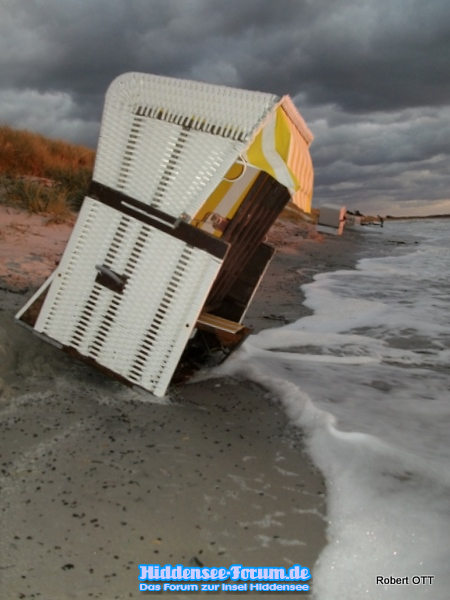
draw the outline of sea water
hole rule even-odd
[[[326,478],[328,503],[328,542],[313,570],[314,597],[318,600],[397,599],[432,598],[436,600],[449,600],[450,591],[450,221],[436,219],[389,223],[377,232],[380,243],[393,233],[399,241],[404,235],[410,242],[389,256],[359,260],[356,269],[321,274],[303,288],[307,305],[314,313],[282,328],[267,330],[249,338],[227,369],[241,372],[265,385],[281,400],[292,420],[307,433],[307,446],[313,459]]]

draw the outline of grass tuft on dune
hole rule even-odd
[[[84,146],[72,144],[62,140],[51,139],[39,134],[24,130],[17,130],[8,126],[0,126],[0,198],[3,203],[34,213],[44,213],[53,217],[57,222],[66,220],[70,214],[79,210],[92,176],[95,158],[95,151]]]

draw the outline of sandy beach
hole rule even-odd
[[[290,567],[295,563],[312,569],[326,541],[326,498],[324,480],[304,451],[301,431],[291,426],[281,406],[265,390],[248,381],[231,378],[213,378],[172,388],[162,401],[138,393],[69,358],[14,323],[13,316],[56,265],[71,231],[71,224],[57,225],[1,206],[2,230],[0,241],[0,385],[1,493],[0,596],[6,600],[33,598],[55,600],[99,598],[112,599],[137,598],[151,593],[139,591],[138,564],[228,566],[233,565]],[[256,332],[295,320],[308,313],[299,287],[319,272],[354,267],[356,259],[373,251],[370,236],[348,231],[339,237],[318,235],[310,224],[279,220],[268,237],[278,250],[249,310],[246,321]],[[182,598],[197,595],[165,591],[165,598]],[[280,598],[279,594],[264,593],[264,598]],[[247,591],[248,598],[261,594]],[[285,592],[283,598],[299,596]]]

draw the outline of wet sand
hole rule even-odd
[[[229,378],[210,379],[172,388],[162,401],[138,393],[69,358],[13,323],[13,316],[40,282],[24,264],[21,240],[15,238],[14,281],[9,270],[0,266],[0,387],[1,493],[0,594],[3,599],[42,598],[48,600],[138,598],[149,593],[139,591],[138,564],[201,564],[211,567],[234,565],[288,567],[298,563],[312,569],[326,541],[326,500],[324,480],[303,450],[302,432],[290,425],[283,410],[265,390],[248,381]],[[353,267],[360,253],[370,253],[370,242],[358,233],[347,232],[341,237],[319,236],[310,225],[279,221],[268,238],[279,249],[247,314],[246,323],[257,331],[297,319],[308,313],[299,286],[311,280],[316,272]],[[50,273],[64,243],[46,257]],[[194,595],[165,591],[165,598],[185,598]],[[279,594],[264,593],[264,598],[280,598]],[[284,592],[283,598],[299,596]],[[248,591],[249,598],[261,595]]]

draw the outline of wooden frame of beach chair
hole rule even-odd
[[[271,168],[264,170],[249,161],[249,152],[266,123],[270,122],[281,101],[274,95],[138,73],[126,73],[115,80],[107,91],[93,179],[59,266],[46,283],[16,316],[16,320],[43,338],[122,381],[160,396],[164,394],[178,367],[190,365],[189,348],[203,347],[203,354],[213,355],[217,349],[223,357],[241,343],[250,330],[241,323],[273,252],[262,240],[293,192],[274,178]],[[312,139],[302,121],[301,126],[305,148]]]

